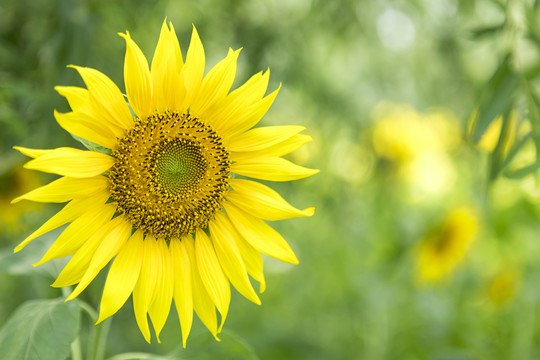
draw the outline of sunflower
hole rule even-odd
[[[419,244],[416,250],[417,277],[420,283],[431,283],[439,281],[444,277],[450,275],[464,257],[475,239],[475,235],[477,231],[479,219],[475,211],[471,207],[464,206],[452,210],[445,220],[438,226],[431,230]]]
[[[67,100],[73,112],[54,114],[59,125],[87,145],[88,150],[63,147],[50,150],[15,147],[18,151],[34,159],[25,164],[26,168],[61,175],[58,179],[16,198],[14,202],[24,199],[41,202],[68,202],[65,207],[24,240],[14,251],[19,251],[35,238],[62,225],[70,223],[36,265],[58,258],[73,255],[54,283],[54,287],[76,286],[67,300],[76,298],[112,259],[101,299],[98,323],[116,313],[132,294],[135,318],[146,341],[150,342],[149,316],[158,340],[174,299],[182,331],[182,340],[184,347],[192,325],[194,311],[216,339],[227,316],[231,296],[230,283],[246,298],[257,304],[261,302],[250,281],[249,276],[259,282],[261,294],[265,288],[261,253],[288,263],[298,264],[297,258],[283,237],[264,221],[312,216],[314,208],[296,209],[269,187],[246,178],[274,181],[286,181],[304,178],[319,172],[296,165],[282,158],[312,139],[300,133],[305,127],[289,126],[254,127],[268,110],[280,88],[265,96],[269,79],[269,71],[257,73],[241,86],[229,93],[235,77],[239,50],[232,50],[204,76],[205,58],[203,46],[194,26],[185,62],[172,24],[164,21],[150,68],[144,55],[128,33],[119,34],[126,42],[124,73],[127,102],[118,87],[106,76],[95,69],[75,66],[87,88],[60,86],[55,88]]]

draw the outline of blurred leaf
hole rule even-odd
[[[485,26],[479,27],[471,30],[471,37],[473,40],[477,40],[482,37],[487,36],[493,35],[500,31],[504,28],[505,24],[505,22],[503,22],[503,23],[495,25]]]
[[[538,162],[537,162],[530,165],[521,168],[511,172],[505,172],[505,176],[511,179],[521,179],[528,175],[529,175],[535,172],[539,169],[540,169],[540,163]]]
[[[508,147],[511,143],[513,135],[513,129],[515,126],[515,118],[514,120],[508,110],[502,118],[502,126],[497,145],[494,150],[490,155],[490,161],[489,178],[492,182],[509,162],[507,155]]]
[[[473,121],[472,138],[474,144],[478,144],[483,135],[492,121],[499,115],[507,111],[511,104],[516,90],[520,81],[520,76],[511,68],[510,61],[510,56],[507,56],[488,82],[480,98],[477,114]]]
[[[63,298],[51,300],[39,300],[29,301],[20,306],[5,324],[0,332],[0,345],[3,360],[29,360],[33,359],[46,360],[59,360],[66,359],[70,352],[70,345],[78,335],[80,318],[79,309],[72,303],[64,303]]]
[[[523,147],[527,142],[528,140],[532,138],[532,134],[528,133],[515,144],[510,150],[504,159],[501,167],[501,171],[505,169],[511,162],[512,160]],[[505,172],[504,176],[511,178],[519,178],[523,172],[521,171],[526,169],[535,164],[531,164],[523,168],[522,169]],[[528,175],[528,173],[521,176],[522,177]]]
[[[14,253],[14,249],[11,247],[0,249],[0,273],[12,275],[41,274],[47,274],[55,278],[61,272],[59,267],[63,266],[62,261],[51,261],[37,267],[31,266],[39,261],[50,245],[58,236],[61,231],[57,229],[43,235],[36,240],[32,242],[31,246],[27,246],[22,250],[20,252]]]
[[[225,331],[218,336],[222,340],[218,343],[211,337],[206,335],[202,336],[195,336],[188,341],[188,345],[186,349],[179,348],[168,355],[166,359],[175,360],[179,360],[183,359],[196,360],[230,359],[239,360],[256,360],[258,358],[252,349],[240,338],[236,335]]]

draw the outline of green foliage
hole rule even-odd
[[[76,304],[65,303],[62,298],[51,300],[35,300],[24,303],[17,309],[0,330],[0,349],[2,349],[2,358],[6,360],[63,360],[69,356],[71,343],[78,337],[80,312]]]

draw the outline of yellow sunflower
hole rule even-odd
[[[452,272],[462,260],[475,239],[479,221],[477,214],[471,207],[465,206],[452,210],[443,223],[430,231],[419,244],[416,249],[416,261],[417,279],[423,284],[436,282],[451,274]]]
[[[128,33],[118,34],[126,40],[124,73],[127,102],[119,89],[107,76],[91,68],[70,66],[79,72],[87,88],[60,86],[55,89],[67,99],[73,111],[65,114],[54,112],[59,125],[85,143],[89,151],[66,147],[48,150],[15,147],[22,153],[34,159],[25,164],[26,168],[61,175],[59,179],[16,198],[14,202],[24,199],[41,202],[68,202],[66,206],[16,247],[16,253],[37,237],[62,225],[70,223],[36,265],[57,258],[73,255],[54,283],[55,288],[78,284],[67,300],[77,297],[114,257],[103,291],[98,322],[102,321],[120,309],[131,294],[137,323],[146,341],[151,341],[147,313],[152,321],[158,342],[160,332],[168,316],[173,298],[178,312],[184,347],[192,325],[193,310],[216,338],[226,318],[231,297],[230,283],[246,298],[257,304],[261,302],[250,282],[248,274],[260,283],[261,294],[265,288],[261,253],[295,265],[298,261],[287,242],[264,221],[311,216],[315,208],[295,209],[270,187],[243,177],[274,181],[286,181],[304,178],[319,172],[296,165],[281,157],[308,142],[312,138],[299,133],[305,128],[300,126],[254,127],[269,109],[279,89],[265,96],[270,71],[257,73],[236,90],[229,92],[235,77],[239,50],[232,50],[204,76],[205,56],[201,41],[194,27],[185,62],[173,26],[164,22],[150,68],[145,57]],[[216,308],[220,315],[219,328]]]

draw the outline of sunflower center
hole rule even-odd
[[[229,156],[220,138],[211,127],[186,114],[181,115],[167,112],[140,119],[136,123],[118,143],[118,148],[112,154],[117,159],[109,173],[112,197],[117,201],[119,210],[127,215],[134,227],[161,238],[175,237],[194,232],[198,228],[205,228],[215,212],[221,208],[221,204],[228,188],[229,170]]]

